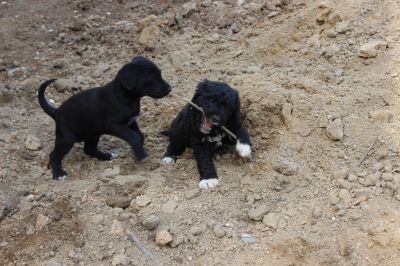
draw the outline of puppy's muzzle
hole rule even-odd
[[[211,121],[213,125],[218,126],[221,124],[221,118],[218,116],[214,115],[210,117],[210,121]]]

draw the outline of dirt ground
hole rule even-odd
[[[126,236],[132,232],[162,265],[400,265],[400,119],[400,2],[395,0],[340,0],[322,1],[300,0],[219,1],[123,0],[53,0],[8,0],[0,2],[0,265],[153,265]],[[217,189],[204,192],[198,190],[199,176],[190,149],[176,164],[165,166],[159,164],[168,141],[158,133],[168,125],[184,103],[171,96],[158,100],[144,98],[139,123],[146,136],[145,146],[151,155],[149,160],[138,164],[124,141],[108,136],[101,137],[100,149],[119,153],[119,157],[109,162],[100,162],[84,155],[81,144],[77,144],[64,160],[64,166],[69,175],[66,181],[53,181],[46,165],[54,140],[54,122],[38,106],[36,93],[39,83],[50,78],[63,79],[47,90],[47,96],[57,105],[78,91],[110,82],[120,67],[136,55],[145,55],[157,63],[176,94],[190,98],[198,81],[205,79],[225,81],[240,92],[243,115],[254,145],[254,153],[251,159],[245,160],[232,153],[219,158],[216,163],[221,182]],[[167,230],[173,241],[163,246],[155,245],[156,233]]]

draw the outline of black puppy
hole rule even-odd
[[[251,153],[251,145],[247,131],[242,125],[239,95],[237,91],[233,89],[225,83],[205,80],[199,83],[192,101],[203,109],[204,115],[189,104],[184,107],[173,121],[169,130],[162,133],[170,138],[170,142],[164,157],[161,162],[164,164],[169,164],[175,162],[178,156],[182,154],[187,147],[193,148],[194,154],[200,175],[200,179],[199,188],[204,189],[215,187],[218,183],[218,177],[213,162],[213,154],[225,151],[228,145],[236,145],[236,150],[241,157],[248,157]],[[220,128],[224,126],[236,135],[237,140],[235,140]]]
[[[110,160],[116,158],[114,154],[99,151],[97,147],[101,134],[108,134],[122,139],[129,143],[138,160],[143,160],[147,155],[143,147],[144,137],[137,124],[135,117],[139,114],[141,97],[148,96],[155,98],[165,97],[171,90],[170,85],[162,79],[160,69],[151,61],[143,57],[134,57],[131,62],[122,67],[113,81],[104,86],[86,90],[74,95],[67,100],[57,109],[53,107],[46,101],[44,94],[46,87],[56,79],[49,80],[40,85],[38,92],[38,98],[40,105],[45,112],[56,121],[56,131],[55,146],[50,155],[50,163],[53,174],[53,179],[65,178],[67,174],[62,168],[62,159],[70,150],[76,142],[84,141],[84,153],[101,160]]]

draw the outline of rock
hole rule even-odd
[[[103,74],[110,69],[110,66],[108,64],[104,63],[101,63],[97,65],[94,71],[91,76],[94,78],[98,78],[102,76],[102,74]]]
[[[51,260],[47,262],[46,265],[47,266],[61,266],[63,265],[59,262],[55,260]]]
[[[337,140],[342,140],[344,135],[343,128],[342,120],[339,118],[335,118],[337,119],[331,120],[328,123],[327,129],[326,127],[327,133],[329,138],[336,141]]]
[[[393,174],[389,173],[383,173],[381,177],[384,181],[392,181],[394,178]]]
[[[54,86],[57,92],[62,93],[68,91],[73,91],[77,89],[78,88],[73,81],[67,79],[59,78],[61,79],[57,79],[54,83]]]
[[[360,46],[360,47],[358,50],[358,56],[366,59],[376,57],[378,53],[377,50],[378,49],[387,47],[387,43],[386,41],[378,40],[373,40],[369,42]]]
[[[335,191],[331,191],[329,194],[329,199],[331,204],[334,205],[338,203],[339,203],[340,199],[338,197],[337,193]]]
[[[369,113],[370,118],[371,118],[375,121],[373,122],[384,123],[392,122],[392,120],[394,116],[393,111],[389,110],[377,110]]]
[[[129,265],[129,261],[127,256],[123,254],[117,254],[116,256],[115,254],[112,260],[112,264],[113,266],[124,265]]]
[[[203,229],[201,227],[197,226],[193,226],[189,231],[189,233],[195,236],[200,235],[203,231]]]
[[[35,225],[36,231],[40,231],[47,225],[51,222],[51,219],[48,217],[42,214],[40,214],[37,216],[36,223],[36,227]]]
[[[42,147],[42,145],[40,139],[35,136],[31,135],[28,135],[25,141],[25,147],[29,150],[33,151],[37,151],[41,149]]]
[[[349,176],[347,178],[348,181],[352,182],[356,182],[358,179],[358,177],[357,176],[353,174],[349,174]]]
[[[366,186],[374,186],[379,182],[381,175],[379,172],[375,172],[377,173],[371,174],[366,176],[364,184]]]
[[[279,221],[281,218],[279,214],[270,212],[272,213],[270,213],[266,214],[263,218],[263,222],[265,225],[274,229],[277,229]]]
[[[26,235],[28,235],[29,236],[34,234],[35,233],[35,229],[34,226],[30,225],[27,227]]]
[[[256,221],[261,221],[266,213],[269,211],[269,208],[268,208],[264,206],[258,206],[260,207],[256,207],[249,210],[248,213],[249,218]]]
[[[331,38],[335,38],[336,37],[338,33],[336,31],[332,29],[329,29],[325,31],[327,37]]]
[[[183,236],[179,235],[174,237],[172,242],[169,243],[170,246],[174,248],[181,244],[181,242],[182,244],[184,240]]]
[[[174,51],[170,53],[169,54],[168,56],[169,60],[175,69],[176,71],[180,71],[184,69],[184,68],[187,63],[188,59],[190,59],[190,57],[186,52],[182,51]]]
[[[121,223],[121,222],[116,219],[115,220],[114,218],[113,223],[111,227],[111,234],[115,236],[122,236],[124,233],[124,229]]]
[[[162,246],[164,246],[173,241],[173,239],[172,235],[165,229],[158,232],[157,232],[155,241],[157,245]]]
[[[344,33],[348,31],[350,31],[350,27],[348,22],[344,21],[345,22],[340,22],[336,24],[335,29],[336,32],[339,33]]]
[[[76,254],[74,250],[70,250],[68,253],[68,257],[73,258],[74,258]]]
[[[29,194],[31,195],[28,195],[25,199],[30,202],[33,202],[35,198],[33,194]]]
[[[285,159],[281,161],[280,161],[278,165],[276,165],[274,169],[279,173],[289,176],[298,174],[298,169],[299,167],[297,163],[291,162]]]
[[[341,189],[338,194],[338,196],[343,202],[347,204],[350,203],[352,197],[350,193],[347,189]]]
[[[213,232],[216,237],[221,238],[225,236],[226,235],[226,231],[224,230],[222,226],[218,225],[217,225],[213,227]]]
[[[329,14],[331,13],[331,9],[329,8],[320,8],[320,10],[319,11],[316,19],[317,23],[321,25],[325,23],[328,19]]]
[[[337,182],[340,188],[344,188],[349,190],[350,189],[352,188],[352,183],[349,182],[349,181],[342,179],[338,179]]]
[[[196,10],[196,3],[192,2],[187,2],[182,5],[182,6],[181,16],[184,17],[188,17],[192,15]]]
[[[0,222],[12,209],[12,204],[10,199],[4,194],[0,192]]]
[[[188,200],[198,197],[200,194],[200,189],[196,188],[197,189],[191,189],[186,192],[185,197]]]
[[[259,66],[250,66],[246,68],[245,73],[251,74],[258,73],[261,71],[261,67]]]
[[[141,31],[145,28],[150,26],[159,24],[158,17],[155,15],[153,14],[149,16],[145,18],[144,18],[138,22],[138,30]]]
[[[162,211],[169,214],[173,214],[174,211],[178,205],[178,203],[174,200],[171,199],[162,206]]]
[[[343,168],[335,170],[334,169],[333,176],[336,179],[346,179],[348,177],[349,173],[349,169],[347,168]]]
[[[157,228],[160,222],[160,220],[157,215],[155,215],[153,214],[144,219],[142,222],[143,227],[144,227],[149,230],[153,230]]]
[[[334,77],[339,77],[343,76],[343,70],[341,69],[336,69],[334,75],[336,76]]]
[[[148,26],[150,27],[145,27],[141,32],[139,39],[139,43],[145,47],[146,49],[153,50],[156,46],[159,41],[160,35],[160,29],[156,26]]]
[[[244,243],[248,244],[252,244],[256,243],[256,239],[251,235],[246,233],[242,233],[241,235],[241,239]]]
[[[143,196],[138,196],[135,200],[135,204],[140,207],[144,207],[151,203],[151,199],[146,196],[147,195],[141,195]]]
[[[111,207],[114,208],[118,207],[119,208],[124,208],[122,209],[129,207],[130,203],[131,203],[132,199],[131,197],[117,196],[112,196],[107,198],[106,199],[106,204]]]

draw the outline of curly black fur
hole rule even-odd
[[[218,178],[213,161],[213,157],[216,153],[226,149],[225,148],[230,145],[234,145],[239,142],[251,146],[247,130],[242,125],[242,121],[240,107],[240,101],[238,92],[225,83],[205,80],[199,83],[192,101],[203,109],[207,118],[213,125],[211,130],[207,132],[203,130],[204,119],[203,114],[188,104],[181,110],[173,121],[168,131],[162,133],[168,136],[170,140],[165,156],[176,160],[184,151],[188,147],[193,148],[194,155],[196,160],[201,180]],[[221,128],[223,125],[237,136],[237,140],[235,140],[227,134]]]

